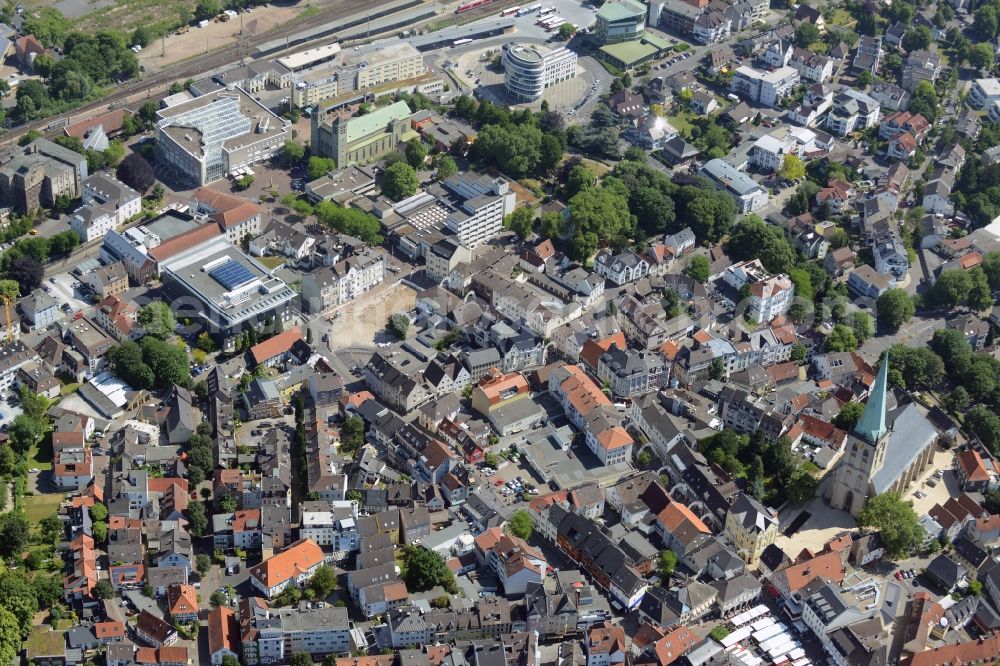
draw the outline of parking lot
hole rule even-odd
[[[74,275],[67,273],[59,273],[47,279],[43,287],[57,302],[62,312],[67,313],[75,312],[80,310],[89,311],[93,304],[89,296],[89,292]]]

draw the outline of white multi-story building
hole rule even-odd
[[[799,72],[791,67],[785,66],[779,67],[771,71],[761,71],[745,66],[740,66],[736,70],[730,84],[731,91],[745,97],[754,102],[773,107],[777,106],[780,100],[789,95],[800,80]]]
[[[240,88],[220,90],[158,111],[156,149],[158,162],[171,166],[190,182],[203,185],[225,177],[238,169],[267,161],[282,149],[288,136],[285,122]]]
[[[826,121],[826,127],[834,133],[840,136],[845,136],[855,131],[860,131],[877,124],[880,113],[880,106],[878,102],[867,94],[851,89],[844,89],[835,96],[832,107]]]
[[[510,190],[509,182],[502,178],[494,178],[469,172],[457,175],[445,180],[441,185],[455,202],[455,210],[447,217],[446,226],[468,248],[475,249],[478,245],[495,237],[502,231],[504,217],[513,212],[516,202],[515,193]]]
[[[795,140],[787,135],[782,139],[769,135],[765,135],[756,141],[749,152],[749,163],[764,173],[772,173],[777,171],[781,168],[784,157],[795,152],[796,146]]]
[[[76,211],[70,220],[70,226],[80,237],[82,242],[88,242],[102,237],[141,212],[141,197],[139,193],[113,177],[103,174],[94,174],[83,181],[82,201],[84,205]]]
[[[300,536],[311,540],[322,548],[333,551],[336,559],[343,559],[335,555],[345,555],[359,548],[360,538],[355,517],[352,510],[348,505],[353,505],[348,501],[329,503],[331,502],[316,501],[302,504]],[[332,504],[343,504],[343,507],[336,507]]]
[[[320,312],[328,308],[348,302],[382,282],[385,276],[385,256],[369,248],[358,255],[347,258],[329,267],[323,267],[309,274],[302,280],[301,287],[303,305],[308,312]]]
[[[966,100],[970,107],[980,110],[987,111],[992,107],[993,103],[1000,100],[1000,79],[996,78],[984,78],[975,80],[970,88]]]
[[[819,83],[823,83],[833,77],[833,63],[831,59],[821,54],[814,53],[805,49],[796,48],[788,64],[798,72],[802,79]]]
[[[540,99],[545,89],[555,84],[575,77],[577,68],[577,54],[564,47],[552,50],[539,46],[514,44],[503,45],[502,63],[505,71],[504,83],[508,94],[520,102],[530,102]]]
[[[727,268],[723,275],[724,282],[738,291],[748,286],[749,300],[746,316],[759,323],[770,321],[786,312],[792,303],[794,292],[794,286],[788,276],[784,274],[772,275],[765,270],[758,258],[737,263]]]

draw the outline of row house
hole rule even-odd
[[[579,366],[571,365],[555,369],[549,376],[549,392],[558,399],[571,423],[584,434],[587,446],[606,466],[626,462],[630,457],[633,441],[621,424],[621,417],[609,399],[586,373]]]
[[[634,564],[621,548],[599,529],[597,525],[581,515],[565,511],[555,504],[550,510],[550,518],[556,525],[556,544],[574,561],[590,574],[597,585],[608,592],[614,604],[625,610],[635,609],[641,601],[648,586],[646,582],[634,569]]]

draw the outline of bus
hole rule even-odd
[[[531,7],[521,7],[515,14],[516,17],[521,17],[532,13]]]
[[[537,3],[532,5],[525,8],[528,13],[536,12],[541,9],[541,3]]]
[[[472,42],[473,40],[470,38],[459,39],[454,41],[452,45],[454,47],[458,47]]]
[[[506,17],[517,14],[521,8],[518,6],[513,6],[515,7],[508,8],[501,11],[500,14],[501,17]]]
[[[539,10],[538,14],[540,18],[547,16],[554,13],[556,11],[555,8],[550,6]]]
[[[542,23],[543,27],[547,29],[560,26],[565,22],[564,18],[560,16],[555,16],[545,19]]]

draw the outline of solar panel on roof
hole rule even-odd
[[[256,279],[252,273],[244,266],[238,262],[231,260],[211,270],[208,274],[223,286],[227,291],[231,291],[246,285]]]

